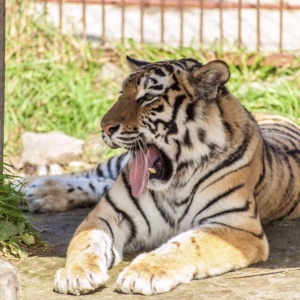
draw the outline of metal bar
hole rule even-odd
[[[283,0],[280,0],[279,16],[280,20],[279,25],[280,26],[279,29],[279,52],[282,53],[283,47]]]
[[[101,0],[102,10],[102,36],[101,34],[102,38],[102,42],[101,40],[102,45],[104,45],[106,41],[105,42],[106,36],[106,20],[105,16],[106,18],[105,11],[105,0]]]
[[[201,47],[202,47],[204,39],[203,32],[203,25],[204,9],[203,0],[200,0],[200,41]]]
[[[260,37],[260,0],[257,0],[256,10],[257,18],[257,41],[256,50],[259,51],[260,49],[261,40]]]
[[[239,0],[238,5],[238,47],[241,48],[242,44],[242,0]]]
[[[121,39],[122,43],[124,43],[125,37],[125,2],[126,1],[122,0],[121,13]]]
[[[63,1],[65,0],[59,0],[59,27],[61,31],[63,28]]]
[[[82,34],[83,38],[86,39],[86,0],[82,0],[82,31],[83,29]]]
[[[275,10],[277,11],[280,5],[273,3],[261,3],[260,6],[261,9]],[[184,0],[184,8],[198,8],[199,6],[198,1],[194,0]],[[178,8],[180,4],[180,0],[165,0],[165,7],[172,8]],[[204,3],[204,8],[209,9],[219,8],[219,2],[215,1],[209,2],[206,0]],[[160,7],[161,3],[161,0],[145,0],[145,6]],[[238,2],[235,3],[228,0],[223,5],[223,9],[231,9],[238,8]],[[291,10],[300,9],[300,4],[284,4],[284,10]],[[105,3],[108,5],[120,6],[122,1],[112,0],[105,0]],[[126,0],[126,6],[136,6],[140,4],[140,0]],[[248,3],[244,3],[242,6],[243,9],[247,8],[252,9],[256,9],[256,4]],[[101,0],[86,0],[86,4],[101,4]],[[65,0],[65,3],[81,3],[81,0]],[[59,0],[48,0],[48,3],[52,2],[57,3]],[[36,0],[42,2],[45,0]]]
[[[143,45],[144,41],[144,0],[141,0],[140,5],[140,41]]]
[[[47,6],[48,0],[44,0],[44,7],[43,8],[44,12],[47,12]]]
[[[3,1],[0,1],[0,177],[3,173],[3,159],[4,139],[4,119],[5,97],[5,19],[6,9],[5,0],[1,0]]]
[[[184,16],[183,1],[185,0],[180,0],[179,13],[180,11],[180,39],[179,46],[182,47],[183,47],[183,37],[184,31],[183,33],[184,29],[183,31],[184,23]]]
[[[223,45],[223,38],[224,40],[223,31],[223,5],[222,0],[220,0],[219,3],[219,19],[220,35],[220,45],[222,51]]]
[[[165,11],[165,1],[163,0],[161,0],[160,15],[161,13],[161,32],[160,41],[162,45],[164,44],[165,40],[164,34],[165,32],[165,13],[164,15]]]

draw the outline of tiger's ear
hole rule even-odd
[[[219,86],[224,85],[228,80],[230,76],[230,72],[228,67],[226,63],[220,60],[212,61],[201,67],[196,69],[193,73],[192,76],[197,88],[206,99],[212,100],[216,98]]]
[[[131,70],[134,71],[144,66],[149,64],[148,62],[139,60],[136,60],[128,56],[126,56],[127,62]]]

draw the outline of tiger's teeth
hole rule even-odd
[[[154,168],[148,168],[149,172],[153,174],[157,173],[156,172],[156,169]]]

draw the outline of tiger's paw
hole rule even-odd
[[[80,295],[89,293],[104,285],[109,278],[106,266],[101,266],[101,262],[98,255],[88,254],[83,259],[79,257],[77,260],[78,262],[72,264],[64,268],[59,269],[56,273],[54,284],[54,291],[63,294],[67,294]]]
[[[192,279],[190,274],[186,275],[184,270],[181,270],[175,266],[172,262],[156,256],[150,253],[139,255],[133,262],[120,273],[116,283],[116,290],[123,293],[133,293],[146,295],[150,295],[168,292],[173,289],[179,284],[184,282],[188,282]]]

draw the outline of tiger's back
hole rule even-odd
[[[300,214],[300,130],[299,126],[284,116],[260,114],[255,114],[264,142],[265,141],[261,159],[261,171],[260,180],[257,185],[255,191],[255,197],[258,204],[260,217],[263,223],[267,223],[274,220],[279,220],[285,218],[297,218]]]

